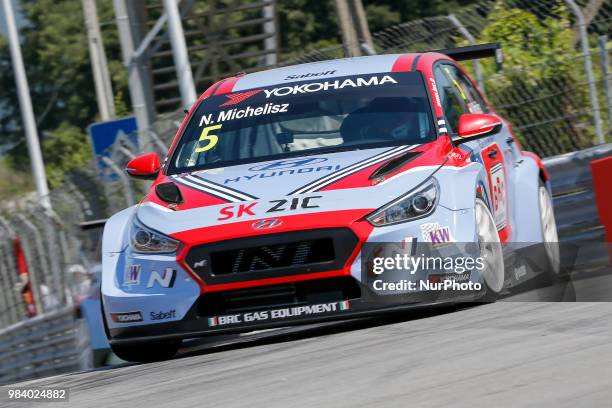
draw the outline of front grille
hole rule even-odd
[[[212,274],[218,275],[259,271],[277,268],[287,267],[333,261],[334,257],[334,248],[332,239],[328,238],[305,240],[288,243],[269,245],[210,253]]]
[[[340,277],[289,283],[229,291],[208,293],[201,296],[198,305],[198,316],[211,316],[287,307],[325,303],[343,300],[358,299],[361,295],[361,291],[357,282],[351,277]]]
[[[358,239],[349,228],[328,228],[315,230],[296,231],[284,233],[270,234],[198,245],[190,249],[185,259],[190,268],[208,284],[218,284],[285,276],[342,269],[357,246]]]

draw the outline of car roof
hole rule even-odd
[[[403,72],[416,71],[440,59],[451,60],[448,56],[437,52],[388,54],[368,56],[344,58],[300,64],[269,69],[246,74],[241,74],[223,79],[215,83],[206,90],[190,108],[189,115],[193,113],[201,101],[215,95],[220,95],[252,89],[266,87],[318,78],[324,80],[332,79],[336,77],[392,72]],[[172,152],[188,120],[184,120],[169,150]]]
[[[416,62],[421,56],[426,55],[438,58],[449,58],[444,55],[435,53],[389,54],[338,59],[287,66],[232,77],[218,83],[218,89],[212,91],[217,94],[240,91],[256,88],[265,87],[313,79],[326,79],[354,75],[363,75],[386,72],[411,71],[416,69]]]

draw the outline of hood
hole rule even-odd
[[[157,184],[171,181],[177,185],[185,202],[173,208],[158,198],[153,187],[138,209],[138,217],[146,225],[168,235],[187,230],[265,218],[295,216],[306,214],[348,211],[367,214],[415,187],[426,179],[445,162],[447,150],[437,141],[426,145],[401,146],[348,151],[253,163],[198,171],[188,174],[174,175],[158,180]]]

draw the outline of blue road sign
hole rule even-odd
[[[115,181],[119,178],[112,172],[101,158],[107,157],[117,163],[125,162],[125,155],[117,148],[122,146],[133,152],[138,152],[138,142],[137,125],[135,117],[132,116],[111,121],[95,123],[89,126],[88,130],[92,143],[93,152],[96,160],[100,175],[103,181]]]

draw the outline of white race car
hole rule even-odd
[[[177,351],[182,339],[362,315],[394,308],[469,299],[494,299],[503,289],[536,275],[522,266],[509,271],[501,243],[556,243],[557,236],[546,171],[537,155],[522,151],[507,122],[497,115],[462,68],[444,52],[351,58],[293,66],[227,78],[211,86],[190,109],[162,165],[156,154],[147,154],[130,161],[127,170],[131,176],[155,180],[144,200],[116,214],[106,222],[103,241],[103,314],[111,347],[123,360],[143,361],[170,357]],[[482,264],[447,270],[415,270],[391,282],[392,272],[383,280],[373,257],[387,252],[392,260],[401,252],[414,254],[420,244],[439,252],[455,244],[470,244]],[[408,283],[417,279],[425,283],[460,282],[468,291],[454,290],[443,296]],[[547,271],[554,276],[559,270],[558,246],[548,244],[540,253]],[[450,54],[461,60],[462,50]]]

